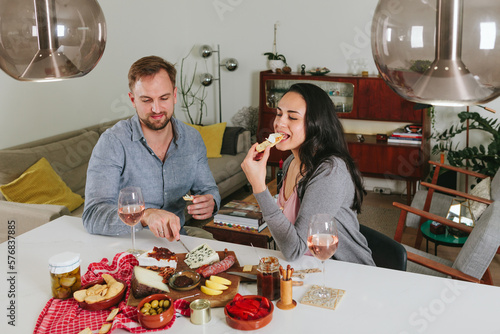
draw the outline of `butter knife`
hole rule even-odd
[[[190,251],[187,247],[182,241],[183,240],[178,239],[180,240],[176,240],[181,243],[181,244],[186,250],[188,254]]]
[[[257,280],[257,275],[248,273],[238,272],[225,272],[228,274],[234,275],[242,277],[253,280]]]

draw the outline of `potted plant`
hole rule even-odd
[[[442,152],[447,152],[447,159],[450,165],[463,168],[468,167],[474,171],[480,173],[493,177],[496,173],[500,166],[500,123],[497,123],[497,119],[486,118],[475,112],[462,111],[458,115],[461,124],[456,124],[440,133],[435,134],[431,137],[437,140],[437,144],[433,146],[432,153],[435,154]],[[456,135],[471,130],[478,130],[488,132],[491,136],[491,141],[486,146],[482,144],[478,146],[466,147],[462,149],[458,149],[458,143],[454,144],[453,139]]]
[[[264,53],[265,57],[266,55],[268,59],[269,66],[273,72],[276,72],[276,69],[282,69],[286,64],[286,59],[284,55],[282,54],[278,54],[276,46],[276,37],[277,27],[278,23],[274,23],[274,34],[273,51]]]

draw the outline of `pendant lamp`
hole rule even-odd
[[[371,41],[374,60],[381,76],[394,91],[404,98],[414,102],[435,105],[458,106],[486,103],[500,96],[500,1],[482,0],[379,0],[373,17]]]
[[[0,0],[0,68],[11,77],[23,81],[53,81],[84,76],[96,66],[104,51],[106,40],[106,27],[104,15],[96,0]]]

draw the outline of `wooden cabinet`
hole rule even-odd
[[[403,144],[390,144],[386,142],[376,140],[376,135],[364,135],[365,141],[359,142],[355,134],[346,134],[349,150],[359,167],[363,175],[371,177],[397,179],[406,180],[410,195],[414,190],[416,181],[423,179],[428,174],[429,168],[428,164],[430,147],[428,138],[430,134],[430,123],[425,109],[415,109],[415,104],[404,99],[391,90],[380,77],[357,77],[345,75],[329,74],[321,76],[314,76],[309,74],[301,75],[296,73],[288,74],[276,74],[269,71],[260,72],[259,111],[259,120],[257,138],[259,142],[265,139],[273,130],[273,123],[279,99],[294,82],[307,82],[316,84],[327,92],[335,105],[338,117],[347,119],[384,122],[393,122],[413,124],[422,124],[424,140],[421,145]],[[286,158],[291,152],[280,152],[273,147],[269,161],[270,166],[277,166],[280,160]],[[374,132],[376,132],[376,123],[374,123]]]

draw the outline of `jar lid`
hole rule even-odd
[[[265,257],[261,258],[257,269],[262,272],[262,271],[267,272],[273,272],[278,270],[279,268],[279,259],[273,256],[268,256],[270,257]]]
[[[80,254],[71,252],[63,252],[52,256],[49,260],[49,264],[50,272],[54,274],[59,274],[69,272],[77,268],[80,264]]]

